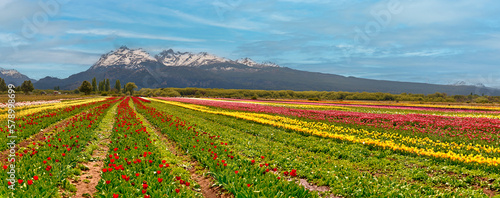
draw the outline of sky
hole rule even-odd
[[[130,48],[141,48],[153,55],[171,48],[175,51],[204,52],[231,59],[248,57],[258,62],[269,61],[294,69],[374,79],[442,84],[453,84],[460,81],[500,88],[500,1],[474,0],[387,0],[383,1],[367,0],[266,0],[262,1],[224,0],[207,1],[203,0],[131,0],[127,1],[103,0],[0,0],[0,68],[15,69],[34,79],[50,76],[62,78],[86,70],[96,62],[100,56],[124,45]]]

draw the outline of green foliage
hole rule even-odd
[[[115,83],[115,87],[114,87],[116,90],[118,94],[121,90],[121,85],[120,80],[116,80]]]
[[[92,91],[96,92],[97,90],[97,84],[95,76],[92,80]]]
[[[79,91],[85,93],[85,95],[89,95],[92,90],[93,89],[91,84],[89,83],[91,82],[85,81],[84,80],[78,90]]]
[[[125,92],[129,92],[130,95],[133,95],[134,91],[134,89],[138,88],[136,84],[132,82],[128,82],[125,86]]]
[[[21,86],[21,90],[26,94],[27,94],[35,89],[34,88],[34,87],[31,81],[29,80],[25,81],[24,81]]]
[[[5,79],[0,78],[0,91],[3,92],[8,90],[8,88],[4,80]]]
[[[104,91],[106,91],[107,92],[111,90],[110,85],[109,79],[107,79],[105,80],[105,84]]]

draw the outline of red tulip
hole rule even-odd
[[[175,192],[178,193],[180,192],[180,189],[175,189]]]
[[[33,183],[33,181],[31,180],[29,180],[27,181],[28,185],[32,185]]]
[[[158,178],[158,182],[160,183],[164,180],[162,178]]]
[[[110,184],[110,182],[112,181],[108,180],[107,179],[106,184]]]
[[[40,178],[37,176],[33,176],[34,181],[35,180],[38,180]]]

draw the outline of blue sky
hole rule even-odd
[[[460,81],[500,88],[500,13],[500,1],[390,0],[383,1],[343,0],[334,1],[318,0],[273,0],[259,1],[225,0],[206,1],[202,0],[167,1],[153,0],[110,1],[94,0],[77,1],[73,0],[0,0],[0,67],[13,68],[35,79],[51,76],[64,78],[72,74],[86,70],[99,59],[100,55],[125,45],[131,48],[142,48],[153,55],[163,50],[172,48],[177,51],[206,52],[232,59],[248,57],[260,62],[269,61],[290,68],[366,78],[444,84],[450,84]]]

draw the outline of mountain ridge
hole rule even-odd
[[[471,93],[493,95],[500,95],[500,90],[486,87],[478,87],[465,84],[445,85],[367,79],[315,72],[302,71],[280,66],[271,62],[257,63],[249,58],[245,58],[233,60],[221,57],[204,52],[196,53],[175,51],[171,49],[165,50],[153,56],[141,49],[131,49],[124,46],[103,55],[87,70],[62,79],[48,77],[40,79],[34,86],[39,89],[50,89],[57,85],[64,89],[77,89],[83,80],[90,80],[95,77],[99,81],[107,78],[113,81],[118,79],[122,82],[134,82],[139,88],[184,87],[217,88],[250,89],[306,91],[310,90],[323,91],[378,92],[397,93],[419,93],[428,94],[438,92],[446,93],[450,95],[467,95]]]
[[[23,82],[27,80],[31,80],[32,82],[36,82],[36,80],[34,79],[32,79],[25,75],[21,73],[14,69],[5,69],[1,67],[0,68],[0,78],[4,79],[5,83],[8,84],[13,84],[16,86],[20,86]]]

